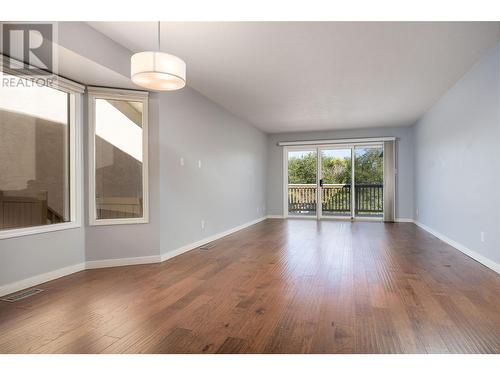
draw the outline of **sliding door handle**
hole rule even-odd
[[[323,179],[320,179],[319,182],[320,187],[323,187]]]

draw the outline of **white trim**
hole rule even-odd
[[[412,219],[410,218],[397,218],[393,221],[395,222],[402,223],[414,223],[416,222]]]
[[[290,215],[286,217],[287,221],[288,219],[293,220],[313,220],[318,221],[318,219],[316,215],[313,216],[309,215]]]
[[[265,220],[267,217],[264,216],[236,227],[227,230],[213,235],[189,244],[180,247],[174,250],[168,251],[161,254],[161,262],[174,257],[201,246],[207,243],[212,242],[241,230]]]
[[[398,184],[397,179],[397,166],[396,161],[397,157],[396,153],[397,147],[395,138],[392,144],[393,160],[393,173],[392,177],[394,184],[392,199],[393,202],[392,217],[396,218],[396,209],[397,187]],[[385,200],[385,195],[387,191],[385,181],[385,170],[386,146],[385,142],[382,143],[383,155],[383,169],[384,189],[383,200]],[[385,217],[385,204],[384,206],[383,217],[383,222]],[[396,222],[396,220],[394,218],[394,222]],[[386,221],[389,222],[391,221]]]
[[[149,143],[148,124],[148,113],[149,109],[148,102],[148,92],[142,91],[96,87],[87,87],[88,97],[88,189],[88,203],[89,207],[88,216],[89,226],[131,224],[142,224],[149,223],[149,176],[148,147]],[[95,189],[95,99],[125,100],[142,102],[143,106],[142,119],[142,143],[143,147],[142,170],[143,216],[139,218],[96,219]]]
[[[341,144],[363,143],[380,142],[392,140],[396,141],[396,137],[375,137],[373,138],[353,138],[345,139],[323,140],[313,140],[291,141],[284,141],[276,143],[279,146],[293,146],[316,145]]]
[[[16,228],[4,230],[0,230],[0,240],[5,239],[69,229],[81,227],[83,211],[83,169],[82,114],[83,95],[79,92],[67,91],[69,95],[69,109],[68,107],[69,121],[68,125],[69,131],[69,148],[68,152],[69,178],[69,199],[70,221],[62,223],[42,225],[38,226]],[[50,87],[57,89],[54,85]]]
[[[460,251],[466,255],[480,263],[494,271],[500,274],[500,265],[492,260],[468,248],[464,245],[456,241],[451,239],[443,234],[417,221],[414,221],[415,224],[439,239],[444,242]]]
[[[83,144],[83,94],[73,95],[72,94],[70,99],[71,101],[71,119],[74,123],[73,129],[70,126],[70,132],[72,131],[73,135],[70,134],[70,211],[71,221],[79,227],[82,225],[82,217],[84,216],[83,201],[83,171],[84,167]]]
[[[326,143],[320,143],[329,141],[304,141],[305,143],[294,145],[289,145],[295,142],[281,142],[277,145],[286,145],[283,150],[282,192],[283,218],[314,218],[318,220],[327,219],[351,220],[368,221],[383,221],[383,212],[381,217],[374,218],[359,216],[355,216],[355,152],[356,148],[372,147],[380,147],[384,148],[384,140],[396,140],[396,137],[387,137],[383,138],[362,138],[358,139],[361,142],[353,142],[357,139],[347,139],[341,140],[346,142]],[[349,217],[323,215],[322,210],[322,199],[323,189],[321,189],[319,181],[322,179],[322,166],[321,151],[326,150],[333,150],[335,149],[350,149],[351,153],[351,212]],[[291,215],[288,211],[288,153],[294,151],[309,151],[316,152],[316,203],[316,214],[304,216],[300,215]],[[394,141],[394,171],[396,166],[395,143]],[[394,211],[393,218],[395,214],[396,205],[394,204]],[[396,199],[394,195],[394,203]],[[385,187],[385,180],[383,184]]]
[[[286,218],[282,215],[267,215],[266,218],[269,219],[283,219]]]
[[[323,194],[323,190],[321,186],[320,187],[320,182],[323,177],[322,168],[321,152],[321,148],[317,146],[316,151],[316,220],[320,220],[323,214],[322,205]]]
[[[143,100],[148,99],[149,95],[148,91],[135,90],[123,89],[112,88],[92,86],[87,86],[87,91],[89,95],[98,96],[108,97],[112,95],[115,98],[133,100],[139,100],[139,101]]]
[[[8,284],[0,286],[0,296],[6,295],[47,282],[81,271],[85,269],[85,263],[80,263],[73,265],[69,266],[45,273],[41,274],[21,280]]]
[[[283,217],[286,218],[289,216],[288,209],[288,152],[289,148],[287,147],[283,147],[283,158],[282,163],[283,167],[282,176],[282,201],[283,207],[282,209]]]
[[[378,217],[360,216],[356,216],[351,220],[354,222],[383,222],[383,217]]]
[[[155,256],[133,257],[125,258],[109,259],[89,261],[86,262],[86,269],[93,269],[115,267],[121,266],[136,265],[145,264],[158,263],[162,261],[160,255],[153,255]]]
[[[65,222],[63,223],[51,224],[38,226],[19,228],[4,230],[0,231],[0,240],[11,238],[15,238],[25,236],[47,233],[57,231],[79,228],[81,227],[81,222]]]
[[[356,217],[355,213],[356,211],[356,183],[355,178],[356,164],[355,145],[350,145],[351,155],[351,218],[353,221]]]

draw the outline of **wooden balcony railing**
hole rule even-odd
[[[322,210],[324,214],[345,216],[350,214],[352,202],[351,195],[351,184],[324,184],[322,196]],[[379,215],[383,213],[383,184],[355,184],[355,215]],[[307,213],[316,210],[316,184],[288,184],[288,209],[290,213]]]

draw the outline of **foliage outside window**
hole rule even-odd
[[[375,184],[379,184],[383,183],[383,160],[381,148],[363,148],[361,149],[356,149],[355,156],[356,183]],[[290,184],[296,184],[301,183],[316,184],[316,152],[310,151],[291,154],[288,161],[288,176]],[[350,154],[342,157],[334,156],[322,155],[322,177],[325,183],[350,184],[352,175],[351,168],[351,158]]]

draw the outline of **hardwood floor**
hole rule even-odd
[[[42,285],[44,292],[17,303],[0,302],[0,353],[500,353],[500,276],[410,223],[384,224],[380,223],[273,219],[265,221],[217,241],[217,246],[209,250],[194,250],[160,264],[122,267],[83,271]]]

